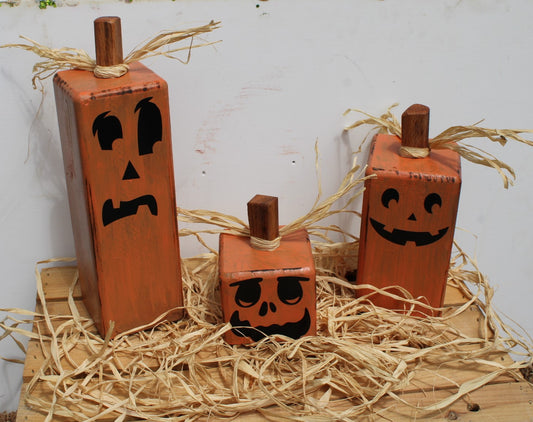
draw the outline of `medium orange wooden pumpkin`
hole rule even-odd
[[[106,336],[112,320],[115,324],[115,334],[149,323],[162,314],[172,310],[166,317],[173,321],[181,316],[182,297],[180,265],[167,86],[166,82],[140,63],[133,63],[126,74],[120,78],[104,79],[96,78],[91,72],[76,70],[58,72],[54,79],[56,101],[72,222],[82,291],[85,303],[101,334]],[[123,61],[119,18],[100,18],[95,21],[97,59],[101,65],[111,65]],[[102,32],[106,37],[97,37]]]
[[[223,233],[220,237],[219,253],[219,270],[224,321],[231,323],[232,329],[224,336],[229,344],[242,344],[260,340],[266,336],[281,335],[293,338],[316,334],[316,316],[315,271],[309,238],[306,230],[299,230],[282,238],[277,249],[270,251],[254,249],[250,243],[250,238]],[[278,237],[279,229],[277,219],[277,198],[263,195],[256,195],[248,204],[251,236],[272,240]]]
[[[376,178],[368,179],[365,184],[360,240],[360,249],[357,279],[357,284],[369,284],[382,288],[398,285],[404,288],[413,296],[434,307],[441,307],[443,302],[453,240],[461,183],[460,158],[456,152],[448,150],[432,150],[426,158],[407,158],[400,155],[401,145],[427,149],[428,144],[429,108],[415,104],[402,115],[402,139],[391,135],[377,135],[373,141],[366,175],[377,174]],[[409,304],[377,293],[369,298],[376,305],[395,310],[406,310]],[[422,307],[416,307],[417,313],[432,313]],[[388,290],[403,297],[398,289]],[[360,293],[367,294],[369,289]]]

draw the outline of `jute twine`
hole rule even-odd
[[[452,126],[429,140],[429,149],[449,149],[455,151],[468,161],[495,169],[500,174],[505,188],[512,184],[516,177],[514,170],[507,164],[503,162],[493,155],[476,146],[462,143],[463,140],[471,138],[483,138],[504,146],[510,139],[533,147],[533,142],[524,138],[519,134],[528,133],[533,133],[533,129],[493,129],[480,127],[478,122],[473,125],[467,126]],[[344,115],[354,112],[367,116],[367,118],[359,120],[345,127],[345,131],[364,125],[371,125],[378,129],[379,133],[387,133],[401,137],[401,126],[399,120],[392,114],[392,109],[399,104],[395,103],[380,116],[375,116],[358,109],[349,109],[345,111]],[[426,157],[429,153],[428,149],[410,148],[402,147],[401,152],[404,156],[417,158]]]
[[[281,242],[282,236],[279,236],[274,239],[270,240],[260,238],[252,236],[250,236],[250,245],[255,249],[265,251],[274,251],[280,246]]]
[[[408,158],[425,158],[429,156],[430,150],[430,148],[411,147],[402,145],[400,148],[399,152],[400,156]]]
[[[114,78],[122,76],[127,73],[129,64],[156,56],[163,56],[186,63],[189,61],[191,49],[214,44],[216,42],[207,42],[199,44],[194,44],[194,38],[219,28],[220,22],[211,21],[210,23],[202,26],[184,30],[178,30],[162,32],[143,44],[136,47],[124,58],[123,63],[113,66],[97,66],[95,60],[86,52],[79,49],[66,47],[60,48],[51,48],[43,45],[25,36],[19,36],[29,44],[11,44],[1,45],[0,48],[20,48],[32,52],[46,60],[36,63],[33,67],[33,76],[32,81],[33,87],[37,89],[37,83],[51,76],[60,70],[69,69],[79,69],[93,72],[96,77],[105,78]],[[185,61],[172,55],[173,54],[187,49],[190,53]],[[188,39],[190,39],[189,46],[163,48]]]
[[[249,413],[273,420],[316,421],[352,421],[379,408],[381,416],[387,418],[389,408],[394,416],[401,410],[421,417],[441,411],[502,375],[522,380],[520,371],[532,367],[533,345],[530,337],[502,320],[492,307],[494,292],[472,259],[457,246],[450,264],[447,286],[457,288],[466,298],[464,303],[445,309],[442,316],[422,318],[375,307],[371,301],[373,295],[380,293],[402,301],[408,311],[416,305],[432,311],[422,298],[413,298],[397,285],[384,289],[350,283],[345,276],[356,269],[358,243],[355,237],[334,226],[318,226],[320,216],[336,212],[330,206],[346,192],[349,203],[362,192],[363,179],[355,163],[336,193],[322,202],[318,196],[312,212],[290,224],[293,228],[303,225],[320,238],[312,242],[317,274],[317,337],[266,339],[248,346],[228,346],[222,336],[232,327],[223,323],[218,280],[218,254],[214,250],[182,261],[186,318],[173,323],[163,322],[165,314],[145,327],[148,331],[124,333],[113,339],[101,339],[91,319],[84,317],[73,296],[78,276],[73,277],[68,297],[69,315],[51,314],[44,292],[40,269],[54,261],[40,262],[36,268],[37,290],[43,312],[36,313],[19,309],[0,309],[9,313],[0,323],[0,340],[11,339],[25,352],[18,335],[33,339],[44,357],[41,366],[27,385],[23,398],[27,405],[46,414],[48,421],[59,416],[80,421],[141,419],[155,421],[189,421],[207,417],[229,418]],[[181,229],[180,236],[194,236],[203,244],[202,234],[225,230],[245,235],[247,226],[236,217],[206,210],[190,211],[180,209],[180,220],[212,225],[214,230]],[[405,390],[418,391],[420,385],[432,385],[443,367],[476,369],[472,371],[447,371],[446,378],[448,395],[440,398],[427,395],[424,406],[400,393]],[[466,333],[451,323],[466,313],[470,316],[474,308],[482,320],[480,332]],[[344,232],[347,242],[334,242],[327,237],[330,232]],[[34,332],[21,327],[36,320]],[[513,352],[516,362],[504,357]],[[365,288],[365,296],[357,294]]]

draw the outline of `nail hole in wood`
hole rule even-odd
[[[480,410],[480,406],[476,403],[469,403],[467,406],[467,410],[473,412],[478,412]]]

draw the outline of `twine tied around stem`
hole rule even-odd
[[[510,139],[533,147],[533,142],[522,137],[521,133],[533,133],[533,129],[491,129],[478,126],[480,121],[472,125],[464,126],[460,125],[451,127],[429,140],[429,149],[423,148],[402,147],[400,154],[405,157],[414,158],[421,158],[428,155],[431,149],[449,149],[457,152],[460,156],[473,163],[493,168],[500,174],[505,188],[512,184],[516,178],[516,174],[510,166],[493,155],[475,146],[468,144],[462,144],[463,140],[470,138],[484,138],[504,146]],[[344,115],[354,112],[364,115],[368,118],[361,119],[345,127],[346,131],[367,124],[373,125],[381,133],[391,134],[401,138],[402,134],[401,124],[391,111],[399,103],[395,103],[388,108],[386,112],[379,116],[374,116],[359,109],[349,109],[345,111]]]
[[[258,250],[265,251],[271,251],[275,250],[280,246],[281,242],[281,235],[272,240],[263,239],[255,236],[250,236],[250,243],[253,248]]]
[[[93,72],[96,77],[103,78],[114,78],[122,76],[128,72],[129,64],[151,57],[162,55],[169,58],[178,60],[183,63],[188,63],[192,49],[217,43],[219,41],[194,44],[194,37],[210,32],[220,27],[220,22],[213,21],[203,26],[182,30],[165,31],[155,36],[148,41],[138,46],[124,58],[122,63],[111,66],[98,66],[93,58],[84,50],[66,47],[60,48],[53,48],[47,47],[25,36],[19,36],[29,44],[9,44],[1,45],[0,48],[19,48],[33,52],[46,60],[38,62],[33,66],[32,86],[37,89],[37,81],[41,82],[60,70],[69,69],[79,69]],[[190,44],[186,46],[171,48],[163,51],[163,47],[182,41],[190,38]],[[188,49],[189,55],[185,61],[171,54]]]
[[[423,148],[406,146],[402,145],[400,148],[399,152],[400,156],[407,158],[424,158],[428,156],[430,152],[430,148]]]

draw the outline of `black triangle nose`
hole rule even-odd
[[[415,221],[416,221],[416,218],[413,212],[408,218],[408,220]]]
[[[123,176],[122,180],[127,180],[136,179],[140,178],[140,177],[136,170],[131,162],[132,161],[129,161]]]
[[[277,309],[274,303],[270,302],[267,305],[267,302],[263,302],[260,308],[259,313],[260,316],[264,316],[267,314],[269,307],[271,312],[275,313]]]

